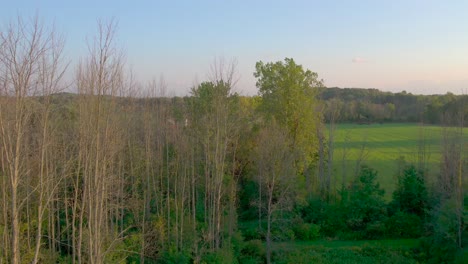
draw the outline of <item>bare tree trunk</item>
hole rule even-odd
[[[214,251],[221,248],[223,239],[222,235],[223,231],[222,221],[226,207],[222,199],[226,197],[225,175],[230,172],[226,164],[229,162],[229,155],[233,154],[235,150],[230,144],[237,134],[237,117],[233,112],[232,88],[234,84],[235,62],[232,62],[226,67],[223,60],[217,61],[212,65],[211,82],[205,82],[193,88],[192,93],[194,100],[193,119],[196,130],[195,134],[202,149],[204,157],[204,179],[205,183],[204,187],[205,191],[204,196],[205,218],[208,228],[205,240],[210,251]]]
[[[327,201],[328,199],[328,194],[327,181],[325,173],[326,164],[325,163],[325,138],[323,134],[323,128],[321,127],[317,127],[318,145],[318,154],[319,158],[318,165],[318,178],[320,186],[319,191],[320,195],[323,199]]]
[[[274,183],[269,187],[268,194],[267,214],[267,225],[266,244],[266,253],[267,263],[270,264],[271,262],[271,256],[272,252],[271,245],[271,226],[272,220],[273,206],[272,202],[273,196]]]
[[[457,225],[456,235],[455,233],[457,247],[462,248],[463,218],[463,182],[462,178],[463,168],[463,154],[464,150],[463,119],[464,114],[461,110],[458,114],[460,115],[459,120],[450,119],[454,116],[443,115],[444,126],[442,132],[442,149],[441,172],[438,181],[438,186],[442,202],[443,203],[450,199],[455,199],[455,213]],[[455,123],[459,123],[457,128],[449,127]]]
[[[335,100],[332,100],[329,104],[329,112],[330,116],[329,116],[328,139],[328,158],[327,179],[326,181],[328,197],[328,199],[330,194],[331,188],[331,180],[333,175],[334,153],[334,138],[336,126],[336,122],[339,117],[340,109],[341,105],[340,107],[339,101]],[[332,189],[335,190],[336,186]]]
[[[460,106],[461,108],[458,112],[458,134],[459,140],[458,144],[459,148],[458,170],[457,188],[457,221],[458,225],[457,230],[457,243],[459,248],[462,248],[463,243],[462,238],[463,231],[464,227],[463,226],[464,204],[463,181],[463,164],[464,156],[463,154],[467,152],[464,150],[465,146],[463,129],[465,124],[464,125],[465,110],[462,108],[467,106]]]
[[[418,169],[423,173],[425,180],[425,182],[428,182],[427,173],[428,168],[427,165],[428,161],[430,158],[430,153],[428,150],[426,132],[425,126],[422,122],[419,127],[419,129],[418,134],[419,132],[418,141]]]
[[[329,128],[328,147],[328,161],[327,176],[327,180],[328,200],[330,195],[331,189],[331,183],[333,171],[334,153],[334,139],[335,125],[334,123],[330,123]],[[335,188],[332,189],[335,191]]]
[[[118,126],[116,111],[115,96],[119,95],[122,88],[124,78],[123,73],[123,64],[122,55],[116,51],[114,46],[115,24],[111,22],[107,25],[99,24],[99,32],[95,41],[90,47],[90,56],[86,61],[81,63],[77,71],[77,80],[80,97],[80,122],[81,130],[80,135],[83,139],[80,151],[83,155],[83,201],[80,214],[78,244],[82,243],[84,227],[87,231],[87,258],[90,263],[102,263],[118,236],[110,232],[112,223],[109,219],[109,215],[115,210],[110,210],[110,205],[119,206],[117,198],[111,199],[110,193],[114,186],[118,186],[118,174],[119,166],[108,166],[117,159],[120,146],[115,139],[120,136]]]
[[[259,132],[257,145],[253,154],[255,158],[259,182],[259,186],[263,185],[266,192],[267,227],[266,242],[266,246],[267,256],[266,254],[267,263],[271,263],[271,226],[274,220],[274,213],[282,207],[288,207],[290,204],[293,186],[296,181],[295,172],[296,153],[291,152],[290,145],[291,139],[286,136],[286,132],[281,130],[274,124]]]
[[[50,58],[42,58],[41,65],[39,68],[40,76],[39,84],[42,88],[41,94],[43,98],[42,117],[42,138],[39,144],[40,148],[40,161],[38,185],[38,192],[39,196],[37,212],[37,224],[36,241],[34,257],[32,263],[38,263],[40,250],[42,245],[42,225],[45,212],[54,196],[55,190],[60,182],[61,178],[54,178],[55,173],[50,170],[52,156],[51,149],[52,140],[49,135],[55,132],[50,129],[50,118],[51,96],[55,93],[61,90],[59,83],[64,73],[65,69],[61,69],[60,63],[64,46],[64,42],[51,36],[52,40],[50,50]]]
[[[355,176],[356,178],[359,173],[360,169],[363,164],[363,163],[367,158],[369,154],[369,151],[367,147],[367,133],[363,135],[363,141],[360,147],[356,161],[354,177]]]
[[[9,191],[9,209],[11,234],[8,240],[11,241],[11,263],[20,263],[22,253],[20,249],[20,220],[22,212],[22,204],[26,203],[25,214],[26,219],[32,218],[32,212],[37,210],[38,215],[36,235],[34,240],[31,234],[31,227],[28,221],[27,236],[24,241],[28,246],[28,250],[32,250],[32,242],[36,240],[33,259],[23,259],[34,263],[38,261],[41,244],[44,207],[50,200],[44,193],[48,179],[43,178],[46,168],[47,138],[44,134],[42,140],[31,136],[36,133],[47,133],[48,121],[48,106],[44,106],[45,111],[37,111],[41,106],[41,102],[32,96],[42,96],[47,103],[47,98],[55,89],[63,73],[59,66],[63,44],[55,35],[54,31],[44,29],[37,16],[29,21],[25,22],[19,17],[15,23],[9,24],[5,31],[0,33],[0,81],[2,85],[0,95],[5,98],[5,104],[0,105],[0,128],[2,159],[8,169],[4,171],[7,176]],[[36,127],[29,125],[34,121],[33,114],[42,115],[45,119]],[[38,208],[32,208],[35,204],[32,197],[38,194]],[[30,191],[25,197],[21,197],[22,191]],[[38,162],[31,157],[40,157]],[[33,175],[39,175],[38,179],[34,179]],[[30,144],[38,148],[33,148]]]
[[[342,191],[344,191],[346,186],[347,176],[347,168],[348,148],[348,144],[350,141],[350,131],[348,130],[346,130],[344,137],[344,141],[342,153],[342,158],[341,162],[342,168],[342,181],[341,185]]]

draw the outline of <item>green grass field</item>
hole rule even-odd
[[[399,240],[345,241],[326,241],[322,240],[302,242],[279,242],[272,245],[275,253],[276,263],[357,263],[361,264],[366,263],[418,263],[413,257],[412,248],[418,247],[419,241],[415,239],[403,239]]]
[[[336,128],[335,134],[333,172],[333,183],[335,188],[340,187],[344,176],[345,182],[349,182],[355,174],[358,163],[361,157],[363,163],[377,170],[379,174],[378,179],[381,185],[386,191],[386,197],[390,198],[397,181],[396,176],[400,166],[401,162],[397,162],[402,158],[408,163],[418,164],[418,157],[419,149],[423,146],[426,154],[424,159],[427,165],[429,185],[439,172],[442,148],[443,128],[438,126],[421,126],[417,124],[373,124],[369,125],[349,124],[339,124]],[[468,137],[468,129],[464,129],[464,138],[465,150]]]
[[[273,249],[294,249],[299,250],[306,249],[310,247],[322,246],[328,248],[347,248],[352,247],[373,246],[377,246],[395,249],[407,249],[417,247],[420,241],[416,239],[394,239],[392,240],[388,239],[386,240],[361,240],[353,241],[331,240],[300,241],[289,242],[277,242],[273,243]]]

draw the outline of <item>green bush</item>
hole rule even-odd
[[[423,233],[423,224],[421,218],[417,215],[409,213],[399,211],[387,219],[385,223],[386,233],[386,237],[399,238],[416,238],[420,237]]]
[[[384,190],[376,183],[377,171],[367,166],[362,166],[358,177],[353,182],[350,187],[349,194],[349,201],[345,203],[346,212],[346,224],[350,231],[355,232],[357,239],[373,239],[381,237],[384,232],[384,227],[382,223],[386,217],[386,205],[383,198],[384,194]]]
[[[313,197],[308,200],[306,205],[302,207],[296,208],[296,211],[302,220],[293,222],[295,235],[299,239],[304,240],[304,235],[298,233],[303,233],[304,230],[299,229],[308,229],[308,226],[295,226],[303,223],[312,224],[312,226],[310,226],[313,230],[318,228],[317,234],[311,234],[309,239],[314,239],[320,236],[325,237],[333,237],[347,229],[345,221],[345,208],[340,204],[332,204],[318,198]]]
[[[296,264],[307,263],[334,263],[338,264],[345,263],[367,264],[382,263],[386,263],[390,264],[397,263],[416,263],[412,256],[412,253],[407,251],[395,250],[383,247],[365,245],[361,247],[328,248],[320,247],[312,247],[299,250],[279,250],[274,253],[273,257],[274,262],[280,264],[292,263]]]
[[[426,215],[428,208],[428,195],[425,184],[424,180],[424,176],[422,172],[419,171],[412,165],[406,167],[402,175],[398,176],[398,182],[396,190],[393,193],[393,199],[389,206],[389,210],[392,215],[395,212],[401,211],[410,214],[416,215],[422,218]]]
[[[421,251],[424,252],[427,259],[423,260],[429,263],[454,263],[455,257],[460,251],[457,245],[457,228],[456,203],[455,199],[443,200],[440,205],[436,207],[433,212],[431,224],[431,235],[422,239],[421,242]]]
[[[296,238],[303,241],[312,240],[316,239],[320,237],[320,226],[315,224],[303,223],[299,223],[295,225],[294,224],[293,230]]]
[[[251,240],[244,243],[244,246],[241,251],[241,255],[239,258],[239,262],[242,263],[257,263],[253,261],[260,261],[260,262],[264,260],[266,256],[266,253],[265,248],[262,241],[261,241],[257,239],[255,240]]]
[[[325,217],[322,223],[321,222],[321,227],[320,231],[322,236],[329,237],[335,237],[346,232],[348,232],[348,228],[346,224],[346,216],[347,212],[346,208],[340,205],[329,205],[327,209]]]
[[[284,224],[279,223],[275,223],[273,227],[271,232],[273,241],[284,241],[295,240],[295,233],[292,226],[288,224],[282,223]]]
[[[236,257],[240,256],[245,243],[244,244],[244,239],[241,232],[237,231],[238,232],[234,232],[231,238],[231,244],[233,253]]]
[[[258,204],[251,202],[258,200],[258,184],[254,181],[249,179],[241,178],[241,182],[242,188],[239,189],[239,203],[238,210],[239,220],[244,221],[254,220],[258,219]]]
[[[323,222],[327,217],[328,210],[329,204],[319,198],[311,197],[313,198],[308,199],[306,205],[296,209],[303,221],[307,223],[319,224]]]
[[[367,239],[378,239],[384,237],[385,233],[385,225],[383,221],[376,221],[369,223],[366,227],[363,237]]]
[[[203,255],[201,259],[200,263],[205,264],[203,263],[210,264],[226,264],[237,263],[237,259],[234,255],[232,250],[228,248],[223,248],[213,252],[211,252]],[[181,262],[184,263],[186,262]]]
[[[265,239],[265,231],[260,229],[259,225],[257,221],[251,221],[247,222],[243,222],[239,223],[239,229],[242,233],[242,237],[243,236],[245,240],[252,240],[256,239],[263,240]],[[262,223],[262,226],[264,226],[264,223]]]
[[[180,263],[181,264],[186,263],[190,263],[190,257],[187,253],[179,251],[172,247],[169,248],[169,249],[162,252],[160,257],[158,261],[158,263],[165,264],[176,264]]]

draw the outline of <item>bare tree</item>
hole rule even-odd
[[[24,205],[27,219],[31,220],[32,210],[37,212],[37,224],[34,251],[30,234],[25,240],[29,250],[33,250],[33,258],[27,261],[38,262],[41,243],[44,212],[51,199],[52,179],[48,178],[48,151],[50,147],[49,130],[50,96],[60,88],[59,84],[65,68],[61,63],[62,58],[63,42],[53,29],[45,28],[37,16],[29,21],[25,21],[18,17],[16,21],[12,22],[0,34],[0,77],[1,89],[0,94],[2,102],[0,106],[0,127],[2,162],[2,174],[6,176],[3,183],[9,188],[3,191],[4,196],[10,204],[8,209],[4,208],[3,213],[11,216],[8,224],[11,234],[3,238],[11,245],[6,249],[11,251],[11,257],[4,256],[13,263],[21,263],[21,236],[19,231],[20,219]],[[32,197],[37,197],[36,208],[33,208]],[[29,158],[36,155],[40,159],[35,161]],[[40,100],[32,96],[42,96]],[[38,116],[40,121],[36,123]],[[41,135],[34,138],[37,134]]]
[[[427,164],[430,158],[430,153],[428,149],[427,142],[427,134],[426,136],[427,131],[423,123],[422,122],[419,126],[418,133],[418,145],[417,160],[418,168],[421,172],[425,172],[424,173],[425,178],[427,174]],[[425,180],[427,181],[427,177]]]
[[[368,157],[370,151],[367,145],[368,145],[368,138],[367,132],[364,132],[363,136],[362,134],[362,142],[358,151],[355,165],[355,169],[354,176],[358,177],[361,167]]]
[[[328,200],[328,194],[329,190],[328,181],[326,173],[326,141],[324,133],[324,129],[326,129],[322,126],[317,126],[318,149],[318,173],[319,193],[323,200]]]
[[[236,103],[232,88],[235,83],[235,62],[231,62],[226,65],[223,60],[215,60],[210,76],[212,81],[202,83],[192,90],[193,99],[191,120],[195,131],[195,136],[199,142],[200,146],[199,150],[204,156],[202,160],[203,162],[204,173],[203,177],[204,183],[204,194],[205,220],[208,225],[208,229],[205,237],[209,250],[216,250],[221,247],[222,223],[225,206],[223,199],[226,195],[226,176],[232,177],[228,165],[229,157],[235,153],[235,144],[238,133],[237,118],[233,111],[234,111]]]
[[[51,96],[56,93],[62,90],[61,81],[66,68],[62,63],[62,56],[64,45],[63,39],[55,37],[53,30],[49,38],[50,43],[48,48],[41,59],[38,71],[39,75],[39,79],[37,85],[41,91],[42,103],[40,111],[41,117],[41,121],[40,125],[41,131],[38,133],[40,142],[38,144],[40,151],[37,185],[36,189],[38,194],[37,221],[36,243],[34,257],[32,263],[38,263],[40,250],[42,246],[42,224],[44,219],[44,215],[51,201],[54,197],[58,186],[62,178],[62,174],[55,177],[55,163],[57,153],[53,151],[54,143],[55,139],[51,137],[55,132],[55,124],[51,123]]]
[[[345,189],[347,178],[347,173],[348,153],[349,149],[348,145],[350,141],[350,130],[346,130],[344,135],[344,139],[341,160],[341,169],[342,177],[341,188],[343,192]]]
[[[437,183],[438,190],[441,198],[441,202],[442,206],[451,200],[454,201],[455,207],[455,212],[457,226],[456,229],[456,242],[458,247],[462,248],[463,219],[464,201],[463,187],[464,161],[464,153],[466,153],[465,139],[463,134],[464,124],[464,118],[466,114],[466,105],[460,104],[456,109],[456,113],[450,113],[446,112],[443,117],[444,125],[442,129],[442,140],[441,171]]]
[[[266,239],[267,263],[271,263],[271,256],[272,252],[271,245],[272,240],[271,233],[272,224],[275,220],[275,213],[290,206],[294,191],[295,175],[295,163],[296,155],[290,147],[290,139],[285,131],[281,130],[275,123],[264,129],[259,133],[257,146],[254,152],[258,176],[258,184],[266,191],[266,205],[267,227]]]
[[[336,124],[340,117],[341,107],[341,101],[337,100],[338,99],[334,99],[329,102],[328,107],[328,115],[329,113],[328,122],[329,122],[328,127],[328,158],[327,179],[326,183],[327,189],[327,199],[329,198],[331,186],[331,180],[333,175],[334,155],[334,148]]]
[[[82,61],[78,67],[76,76],[78,91],[80,95],[79,108],[79,167],[77,172],[76,191],[82,190],[81,203],[74,205],[80,208],[76,241],[76,255],[78,262],[83,262],[82,255],[82,246],[85,238],[86,242],[87,261],[91,263],[102,263],[117,238],[112,236],[109,224],[112,218],[110,209],[114,206],[119,206],[116,199],[111,199],[112,191],[118,181],[116,167],[111,165],[115,162],[123,143],[118,140],[120,136],[120,130],[116,125],[119,118],[115,100],[117,95],[119,95],[124,83],[123,62],[123,55],[115,46],[115,33],[116,25],[113,21],[107,24],[99,23],[97,36],[89,46],[89,57]],[[77,192],[74,198],[78,198]],[[86,237],[83,236],[86,230]]]

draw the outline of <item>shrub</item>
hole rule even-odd
[[[295,225],[294,225],[293,229],[295,237],[300,240],[311,240],[316,239],[320,237],[320,226],[315,224],[303,223],[299,223]]]
[[[256,240],[252,240],[245,242],[243,249],[241,251],[241,255],[239,258],[240,263],[248,263],[246,262],[254,263],[256,263],[252,261],[262,261],[265,259],[266,253],[265,248],[262,241],[261,241],[257,239]]]
[[[321,225],[320,233],[324,236],[329,237],[334,237],[338,235],[348,231],[346,223],[346,208],[340,205],[329,205],[326,212],[325,217]]]
[[[295,237],[295,233],[290,225],[288,224],[275,223],[272,229],[272,240],[275,241],[286,241],[293,240],[297,237]]]
[[[241,232],[237,231],[238,232],[234,232],[231,238],[231,244],[234,256],[238,257],[239,256],[241,255],[241,252],[244,246],[244,239]]]
[[[158,263],[171,264],[182,263],[180,264],[186,263],[190,263],[190,256],[184,252],[178,251],[173,247],[170,247],[169,249],[162,252],[160,257]]]
[[[256,239],[263,240],[265,237],[265,231],[260,229],[260,228],[257,221],[249,221],[251,222],[247,222],[241,223],[239,225],[239,229],[240,229],[245,240],[252,240]],[[263,228],[264,224],[262,221],[262,226]]]
[[[452,263],[459,250],[457,246],[457,223],[455,199],[451,199],[440,202],[442,203],[433,211],[433,218],[431,224],[432,232],[431,236],[426,237],[421,240],[421,249],[427,257],[427,263]]]
[[[357,232],[361,238],[367,239],[372,238],[372,239],[377,238],[383,234],[384,230],[382,222],[386,216],[386,205],[383,198],[384,192],[376,181],[377,173],[374,169],[362,165],[359,176],[353,182],[350,187],[349,200],[347,203],[346,226],[352,231]]]
[[[208,253],[203,255],[201,259],[200,263],[213,264],[238,263],[237,262],[237,260],[234,255],[232,250],[228,248],[222,248],[218,250],[217,251]]]
[[[393,194],[393,199],[389,206],[390,211],[393,212],[401,211],[409,214],[413,214],[423,218],[426,214],[428,207],[428,196],[424,181],[423,173],[418,171],[413,165],[409,165],[411,166],[406,167],[402,175],[398,177],[398,182],[397,187]]]
[[[302,239],[303,235],[298,233],[303,233],[304,230],[300,231],[299,229],[308,229],[307,225],[303,227],[295,225],[300,225],[304,223],[313,224],[309,227],[316,230],[316,234],[311,234],[309,239],[314,239],[320,236],[333,237],[347,229],[345,221],[345,207],[340,204],[330,204],[318,198],[310,198],[305,206],[296,209],[303,221],[296,221],[294,224],[295,228],[294,229],[295,234],[298,239]]]
[[[317,198],[310,198],[312,199],[308,199],[307,203],[305,206],[298,208],[297,209],[302,219],[307,223],[319,224],[323,222],[326,218],[329,205],[329,204],[322,200]]]
[[[384,247],[364,245],[361,247],[341,247],[335,248],[313,247],[306,248],[299,250],[278,250],[274,255],[274,262],[280,264],[292,263],[296,264],[305,263],[357,263],[361,264],[386,263],[417,263],[412,257],[411,252],[405,252]]]
[[[409,213],[399,211],[387,219],[385,223],[386,229],[386,234],[388,237],[399,238],[416,238],[420,237],[423,233],[423,224],[421,218],[417,215]]]

